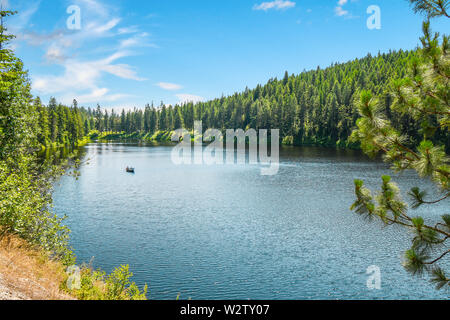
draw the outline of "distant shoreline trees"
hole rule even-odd
[[[171,106],[162,103],[158,106],[147,104],[144,109],[122,110],[118,113],[105,110],[98,105],[96,109],[78,107],[76,102],[70,107],[63,106],[52,99],[48,107],[48,123],[42,121],[42,132],[47,133],[46,141],[61,143],[69,143],[93,130],[141,136],[148,134],[152,135],[160,131],[169,132],[183,127],[193,131],[194,120],[202,120],[205,128],[216,128],[221,130],[241,128],[266,129],[280,129],[280,137],[284,144],[297,145],[315,145],[349,147],[357,147],[359,143],[352,143],[349,138],[359,116],[357,104],[362,90],[369,90],[380,97],[380,105],[395,128],[408,134],[409,140],[406,144],[413,145],[421,140],[421,124],[410,115],[402,113],[392,107],[394,99],[390,85],[393,80],[405,77],[408,65],[417,58],[417,51],[396,51],[385,54],[371,55],[342,64],[334,64],[328,68],[309,71],[296,75],[285,74],[284,79],[270,79],[266,85],[259,85],[253,90],[247,89],[241,93],[204,102]],[[450,138],[449,133],[438,128],[434,138],[438,142],[443,143],[450,151]]]

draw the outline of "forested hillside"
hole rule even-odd
[[[162,103],[158,106],[147,105],[145,109],[123,110],[119,113],[88,109],[87,113],[88,117],[82,120],[85,132],[94,129],[103,132],[123,132],[128,135],[138,133],[140,137],[160,131],[165,132],[180,128],[192,129],[194,120],[203,120],[204,128],[226,129],[231,128],[253,129],[268,128],[279,128],[284,143],[298,145],[308,144],[333,146],[338,145],[344,147],[349,146],[348,139],[359,115],[355,103],[359,98],[361,90],[370,90],[378,96],[384,97],[386,115],[400,131],[406,133],[414,141],[420,139],[420,127],[411,117],[398,115],[389,108],[392,102],[390,84],[392,80],[404,77],[411,63],[415,59],[416,51],[398,51],[374,56],[369,55],[364,58],[341,64],[335,64],[327,68],[303,72],[298,75],[290,75],[286,72],[284,79],[270,79],[266,85],[259,85],[253,90],[247,89],[243,92],[202,103],[167,106]],[[449,137],[438,132],[437,136],[449,147]]]

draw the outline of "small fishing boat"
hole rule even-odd
[[[126,170],[126,172],[131,173],[135,173],[135,169],[131,167],[127,167]]]

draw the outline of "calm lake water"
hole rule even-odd
[[[65,176],[55,187],[54,200],[56,213],[69,215],[67,222],[72,231],[72,245],[80,262],[88,262],[95,256],[93,265],[109,272],[121,264],[129,264],[138,285],[149,284],[150,299],[175,299],[180,292],[182,299],[438,299],[449,298],[449,291],[436,291],[426,279],[412,278],[401,266],[403,252],[410,247],[410,235],[397,227],[384,227],[378,222],[370,223],[348,210],[354,200],[353,179],[362,177],[372,189],[380,187],[381,175],[391,173],[385,164],[370,160],[357,151],[342,151],[319,148],[282,148],[279,173],[274,176],[260,176],[260,167],[251,165],[205,166],[174,166],[170,157],[172,148],[168,146],[141,146],[129,144],[91,144],[86,147],[86,157],[91,161],[82,167],[80,180]],[[433,185],[419,180],[413,171],[394,177],[404,192],[416,185],[433,191]],[[366,269],[372,265],[380,266],[382,274],[382,290],[368,291]],[[448,208],[448,202],[436,206],[425,208],[413,214],[422,215],[434,223]],[[126,174],[125,169],[128,164],[136,167],[136,174]]]

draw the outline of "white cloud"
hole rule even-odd
[[[99,101],[108,102],[113,102],[127,98],[132,96],[125,94],[112,94],[108,95],[110,89],[104,88],[97,88],[99,89],[94,89],[91,93],[85,94],[69,93],[60,98],[62,102],[68,104],[72,102],[74,98],[80,103],[98,103]]]
[[[81,5],[88,10],[88,12],[94,13],[95,15],[99,15],[102,17],[108,16],[110,11],[108,7],[99,1],[93,0],[76,0],[76,3]]]
[[[135,35],[129,38],[121,40],[120,43],[120,48],[125,49],[123,48],[138,47],[157,47],[157,45],[148,42],[146,38],[148,38],[149,34],[145,32]]]
[[[48,63],[53,63],[51,62],[59,63],[64,62],[62,61],[66,60],[66,56],[65,56],[60,48],[56,46],[50,46],[47,51],[45,55],[45,58]]]
[[[180,85],[172,83],[161,82],[157,84],[159,87],[165,90],[173,91],[182,89],[183,87]]]
[[[94,24],[92,24],[88,26],[88,30],[98,34],[102,34],[108,31],[109,31],[118,25],[121,20],[122,19],[117,18],[113,18],[113,19],[109,21],[105,24],[103,25],[97,26]]]
[[[111,64],[116,60],[126,56],[126,53],[122,52],[118,52],[102,60],[81,62],[76,60],[71,59],[64,62],[63,66],[65,70],[64,74],[60,76],[35,76],[33,79],[33,89],[45,94],[51,94],[63,92],[66,90],[80,89],[79,90],[93,89],[98,88],[96,84],[103,73],[111,74],[120,78],[139,81],[143,81],[144,79],[137,76],[135,71],[129,66],[125,64]]]
[[[34,31],[18,34],[16,39],[25,41],[29,44],[33,46],[40,46],[53,42],[60,41],[67,44],[69,39],[68,37],[65,37],[65,31],[61,30],[57,30],[51,33],[45,34],[36,33]]]
[[[124,79],[139,81],[145,81],[146,79],[137,76],[135,71],[129,66],[125,64],[120,64],[116,65],[105,65],[101,70],[105,72],[109,73],[118,77]]]
[[[138,38],[134,37],[126,39],[120,41],[120,47],[123,48],[131,47],[135,46],[139,44],[139,42]]]
[[[274,0],[276,1],[268,2],[264,2],[260,4],[256,5],[254,5],[253,10],[258,10],[267,11],[271,9],[279,10],[283,10],[295,7],[296,3],[291,1],[285,0],[287,1],[281,0]]]
[[[339,6],[335,8],[335,12],[337,16],[343,16],[348,15],[349,12],[343,9],[343,8]]]
[[[98,1],[92,0],[72,0],[77,4],[81,6],[82,21],[80,30],[73,32],[64,28],[56,30],[50,33],[39,33],[27,30],[27,25],[31,17],[38,10],[39,0],[30,6],[28,10],[20,13],[18,16],[19,21],[14,21],[13,25],[19,40],[26,40],[30,45],[41,46],[47,45],[52,46],[58,46],[62,49],[68,47],[81,47],[84,42],[91,40],[96,40],[100,38],[110,37],[115,35],[111,31],[120,24],[121,19],[117,17],[112,17],[108,8]]]
[[[191,103],[196,103],[200,102],[205,101],[205,97],[204,99],[203,97],[190,94],[178,94],[175,96],[179,99],[179,103],[182,104],[188,103],[193,102]]]
[[[352,16],[349,11],[344,9],[344,7],[347,3],[348,5],[349,0],[338,0],[337,6],[334,9],[336,16],[350,18],[357,18],[353,16]],[[351,0],[351,2],[355,2],[359,0]]]
[[[118,33],[119,35],[126,34],[130,34],[139,32],[139,30],[137,26],[129,26],[131,27],[126,27],[120,28],[118,29]]]
[[[34,2],[27,6],[27,9],[12,17],[12,21],[11,22],[10,27],[9,27],[13,34],[17,34],[21,32],[20,31],[29,26],[30,22],[32,18],[39,8],[41,0]],[[9,5],[7,0],[5,4]]]
[[[82,102],[115,101],[127,96],[123,94],[114,94],[108,95],[110,89],[104,88],[99,88],[98,83],[104,73],[110,74],[120,78],[139,81],[145,80],[137,76],[135,71],[129,66],[125,64],[112,64],[115,61],[128,55],[124,52],[118,52],[102,60],[80,62],[72,59],[65,61],[62,65],[65,71],[63,75],[57,76],[50,75],[33,77],[32,81],[34,90],[41,94],[52,95],[59,94],[63,102],[71,101],[74,97],[78,97],[79,101]]]
[[[145,32],[139,32],[138,26],[134,25],[128,26],[123,24],[121,17],[117,15],[118,9],[101,0],[70,0],[74,4],[80,6],[82,17],[81,30],[73,31],[65,29],[58,29],[48,33],[38,33],[30,30],[30,20],[39,7],[39,1],[35,1],[32,5],[28,6],[26,11],[19,14],[12,25],[18,30],[18,41],[25,41],[30,45],[44,49],[43,59],[47,63],[56,65],[62,68],[60,73],[32,74],[33,91],[40,95],[52,95],[64,103],[70,103],[75,98],[81,103],[118,101],[130,96],[119,92],[113,92],[103,83],[105,76],[110,75],[124,80],[141,81],[147,80],[138,75],[135,69],[128,64],[122,63],[116,61],[136,54],[129,50],[133,47],[155,47],[157,46],[146,41],[150,35]],[[84,50],[86,44],[99,43],[105,43],[106,38],[109,43],[114,42],[102,48],[98,47],[98,52],[106,52],[103,56],[84,58],[86,53],[93,54]],[[3,4],[7,0],[0,0]],[[128,35],[128,39],[122,39]]]

